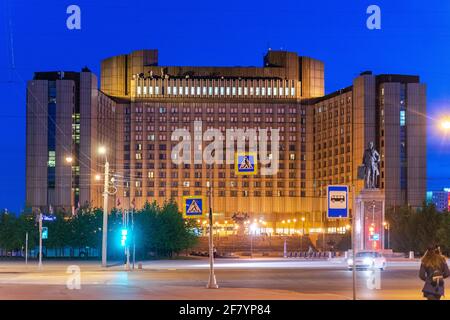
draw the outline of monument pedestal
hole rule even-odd
[[[385,220],[385,197],[382,191],[378,189],[363,189],[355,200],[355,224],[356,228],[355,237],[356,249],[357,251],[364,250],[384,250],[385,236],[383,223]]]

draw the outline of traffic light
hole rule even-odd
[[[42,227],[42,239],[48,239],[48,227]]]
[[[124,227],[121,231],[121,245],[122,247],[126,246],[127,240],[128,230],[125,228]]]

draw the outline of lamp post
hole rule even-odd
[[[389,222],[385,221],[384,220],[383,225],[387,232],[387,249],[391,248],[390,247],[390,226]]]
[[[109,173],[109,163],[107,159],[106,152],[106,147],[102,146],[98,148],[98,153],[105,156],[104,180],[103,201],[103,215],[102,238],[102,267],[107,267],[107,241],[108,219],[108,195]],[[96,178],[97,179],[98,175]]]
[[[71,198],[72,210],[72,214],[74,214],[75,203],[74,192],[74,187],[72,179],[72,174],[73,172],[72,167],[73,159],[72,155],[67,155],[65,158],[65,162],[69,165],[71,166],[70,175]]]
[[[212,181],[213,183],[212,174],[212,165],[210,165],[210,177],[211,181],[209,185],[209,240],[209,253],[210,271],[209,278],[207,286],[208,289],[216,289],[219,287],[218,286],[214,272],[214,255],[213,232],[213,221],[212,198]]]
[[[42,268],[42,234],[43,228],[42,224],[43,218],[42,212],[39,210],[38,220],[39,228],[39,258],[38,267],[39,269]]]
[[[301,219],[302,223],[302,227],[301,242],[301,248],[299,249],[303,250],[303,238],[305,233],[304,222],[305,224],[305,219],[303,216]]]

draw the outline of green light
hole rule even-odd
[[[122,247],[126,246],[127,240],[128,230],[126,229],[122,229],[121,232],[121,245]]]

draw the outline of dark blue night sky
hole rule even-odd
[[[417,74],[428,86],[428,115],[429,119],[428,160],[428,189],[450,188],[450,139],[437,132],[437,118],[442,114],[450,115],[450,1],[380,0],[353,0],[307,1],[299,0],[277,1],[256,0],[159,1],[147,0],[135,1],[39,0],[1,0],[0,17],[0,153],[0,207],[17,212],[25,205],[25,81],[31,79],[34,71],[68,70],[79,71],[86,65],[99,76],[100,59],[144,48],[159,48],[159,63],[165,65],[262,65],[262,57],[268,48],[290,50],[325,61],[327,93],[351,84],[352,79],[364,70],[371,70],[375,73],[394,73]],[[80,5],[82,12],[81,30],[73,31],[66,29],[66,8],[72,4]],[[372,4],[380,5],[382,15],[382,29],[372,31],[366,28],[366,8]],[[15,70],[11,68],[13,51]]]

